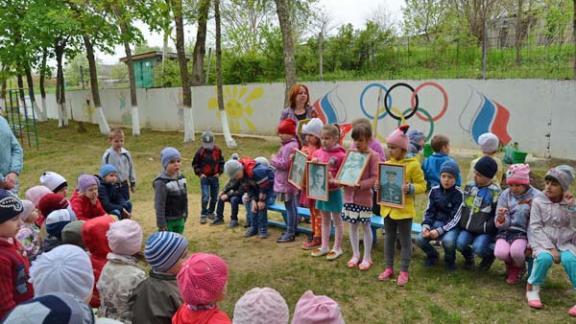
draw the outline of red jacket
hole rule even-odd
[[[97,200],[96,204],[92,204],[90,199],[84,196],[79,194],[77,190],[75,190],[72,196],[70,201],[72,208],[76,215],[78,220],[88,220],[99,216],[106,215],[106,212],[102,206],[99,200]]]
[[[22,248],[19,242],[15,238],[11,244],[4,239],[0,239],[0,319],[4,318],[16,305],[33,298],[34,294],[32,286],[28,281],[29,277],[29,262],[22,254]]]
[[[92,299],[91,297],[90,306],[96,308],[100,306],[100,302],[98,290],[96,288],[96,283],[97,283],[103,268],[107,261],[107,255],[110,251],[106,234],[110,227],[110,224],[114,222],[114,218],[107,215],[104,217],[97,217],[86,221],[82,228],[81,236],[82,236],[84,245],[89,252],[95,278]]]
[[[227,314],[217,308],[211,309],[210,310],[194,311],[190,310],[186,304],[182,304],[178,310],[172,318],[172,324],[230,324],[232,323],[230,319]]]

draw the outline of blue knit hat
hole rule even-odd
[[[172,147],[165,147],[161,152],[161,153],[160,157],[163,168],[165,169],[170,162],[170,161],[175,160],[181,159],[181,155],[179,151],[176,148]]]
[[[111,173],[118,173],[118,171],[116,167],[114,165],[110,164],[103,164],[100,169],[99,174],[102,179]]]
[[[14,195],[8,191],[4,190],[5,189],[0,189],[0,224],[1,224],[17,216],[24,210],[23,205],[19,198]]]
[[[52,212],[48,215],[45,221],[46,230],[49,235],[57,238],[61,240],[62,229],[68,224],[75,220],[70,214],[67,209],[60,209]]]
[[[440,174],[444,173],[448,173],[452,175],[457,178],[459,177],[460,172],[458,164],[454,161],[452,160],[448,160],[443,163],[442,164],[440,170]]]
[[[488,156],[484,156],[478,160],[474,166],[475,171],[476,171],[483,176],[492,179],[497,172],[498,166],[494,159]]]
[[[188,249],[188,241],[181,235],[177,233],[165,231],[161,231],[152,234],[148,239],[145,245],[144,254],[146,260],[150,265],[154,271],[163,273],[167,272],[184,256]]]

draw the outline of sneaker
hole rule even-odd
[[[295,241],[295,237],[293,234],[283,233],[277,240],[276,242],[279,243],[286,243],[293,242]]]
[[[234,228],[238,226],[239,226],[239,224],[237,220],[231,220],[229,224],[228,223],[228,228]]]
[[[200,220],[200,224],[206,224],[207,222],[207,216],[201,216]]]
[[[244,228],[250,228],[251,226],[251,224],[247,223],[244,225]]]
[[[573,306],[569,309],[568,314],[572,317],[576,317],[576,305]]]
[[[224,224],[224,223],[223,219],[218,218],[214,220],[213,221],[210,225],[220,225]]]
[[[268,232],[260,232],[258,235],[260,239],[265,239],[269,237],[269,236]]]
[[[314,249],[311,253],[311,256],[315,257],[319,257],[327,255],[329,251],[328,249],[316,248],[318,249]]]
[[[482,260],[479,265],[479,270],[483,272],[485,272],[489,270],[495,259],[496,258],[492,256],[490,257],[486,257],[482,258]]]
[[[208,219],[213,220],[217,217],[216,216],[215,213],[210,213],[207,215]]]
[[[407,271],[401,271],[397,279],[397,285],[401,287],[405,286],[408,283],[409,279],[409,275]]]
[[[246,238],[254,236],[258,234],[259,233],[255,230],[249,229],[245,232],[244,237]]]
[[[343,253],[343,251],[341,250],[331,250],[327,255],[327,260],[334,260],[340,257]]]
[[[533,285],[531,291],[530,289],[529,291],[527,286],[526,296],[528,303],[528,305],[532,308],[536,309],[540,309],[544,306],[541,302],[539,294],[540,286]]]
[[[475,265],[474,260],[474,258],[466,258],[464,264],[464,269],[467,270],[473,270]]]
[[[457,267],[455,262],[453,261],[447,261],[446,263],[445,261],[445,266],[446,270],[452,272],[457,270]]]
[[[436,265],[437,261],[437,257],[427,257],[424,263],[424,266],[427,267],[432,267]]]
[[[384,272],[380,273],[378,277],[378,280],[382,281],[386,281],[391,279],[394,275],[394,273],[393,268],[386,268]]]
[[[321,239],[316,237],[304,243],[303,248],[305,250],[310,250],[314,248],[322,246],[321,245]]]

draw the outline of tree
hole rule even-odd
[[[214,0],[214,9],[216,29],[216,71],[217,79],[217,96],[218,106],[222,123],[222,127],[226,143],[229,148],[232,148],[237,146],[236,142],[231,135],[227,118],[227,113],[224,106],[223,92],[222,71],[222,54],[221,45],[222,41],[221,36],[221,27],[220,4],[220,0]]]
[[[235,52],[245,54],[261,51],[265,41],[262,30],[272,27],[272,21],[276,14],[273,2],[268,0],[230,0],[222,3],[221,13],[222,17],[222,26],[224,30],[225,39],[224,43]]]
[[[294,46],[292,32],[292,27],[290,19],[290,11],[287,0],[275,0],[277,13],[280,27],[282,33],[285,79],[285,89],[284,106],[289,106],[289,92],[291,88],[296,82],[296,72]]]
[[[198,25],[197,31],[196,40],[193,52],[193,57],[192,78],[191,85],[196,86],[204,84],[205,77],[204,76],[204,62],[206,42],[207,24],[208,17],[210,5],[210,0],[200,0],[198,6],[198,13],[197,17]]]
[[[446,15],[446,0],[406,0],[406,5],[403,9],[404,22],[404,26],[409,35],[423,35],[426,41],[430,42],[432,37],[436,37],[436,34]]]
[[[573,22],[573,33],[574,53],[574,58],[573,56],[574,62],[574,66],[573,67],[574,73],[573,77],[575,81],[576,79],[576,0],[573,0],[573,18],[572,16]]]

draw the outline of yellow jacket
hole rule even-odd
[[[405,199],[405,205],[402,209],[385,206],[381,206],[381,215],[384,217],[390,216],[392,219],[397,220],[408,219],[413,218],[416,214],[414,199],[416,194],[424,193],[426,189],[426,183],[420,163],[413,157],[411,158],[407,158],[400,160],[391,159],[386,162],[386,164],[399,165],[405,165],[405,170],[406,174],[405,177],[406,183],[413,185],[413,194],[406,194]]]

